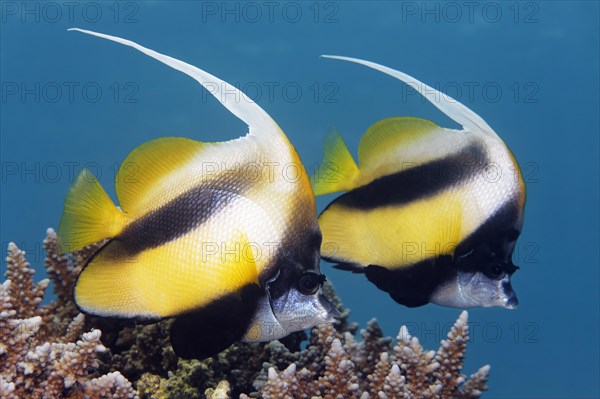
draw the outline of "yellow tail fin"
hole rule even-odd
[[[339,132],[335,129],[331,129],[326,135],[324,141],[324,155],[323,160],[318,169],[311,178],[311,182],[315,196],[342,191],[346,191],[354,188],[356,179],[359,173],[359,169],[352,157],[344,141]]]
[[[113,237],[119,233],[125,225],[126,217],[114,204],[97,180],[89,170],[84,169],[79,175],[70,189],[66,197],[63,211],[58,231],[58,240],[60,253],[69,252],[104,239]]]

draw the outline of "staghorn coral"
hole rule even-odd
[[[395,347],[390,351],[390,341],[381,337],[379,328],[373,320],[362,334],[364,338],[363,342],[357,344],[350,334],[339,334],[330,326],[320,326],[317,330],[317,344],[320,348],[309,347],[306,351],[317,354],[316,358],[300,357],[300,362],[292,363],[280,372],[273,367],[268,368],[266,379],[258,379],[256,384],[258,391],[251,396],[267,399],[284,398],[321,398],[325,399],[348,398],[364,399],[371,398],[388,399],[403,398],[426,399],[463,399],[478,398],[487,388],[486,383],[490,367],[485,365],[467,380],[461,373],[468,336],[467,314],[465,310],[460,316],[437,351],[425,352],[416,337],[411,337],[405,326],[401,327]],[[370,363],[374,365],[369,368],[361,369]],[[376,356],[379,361],[373,362]]]
[[[104,244],[98,243],[67,255],[58,255],[55,231],[49,229],[44,244],[47,254],[45,264],[50,279],[34,283],[32,269],[25,259],[25,254],[13,244],[9,245],[6,279],[0,286],[0,398],[65,398],[69,399],[98,398],[182,399],[239,397],[244,398],[371,398],[458,399],[477,398],[485,389],[490,366],[484,366],[467,380],[461,373],[468,332],[466,311],[462,314],[438,350],[426,352],[405,327],[401,328],[395,344],[384,336],[376,321],[372,319],[360,333],[362,340],[353,338],[358,326],[348,321],[349,310],[343,308],[330,283],[323,290],[342,312],[341,322],[312,329],[305,350],[300,350],[307,337],[305,332],[295,333],[285,339],[264,344],[237,343],[218,355],[202,361],[177,359],[169,343],[170,320],[148,325],[138,325],[130,321],[85,317],[79,313],[73,301],[72,292],[76,277],[91,255]],[[51,282],[57,299],[42,307],[44,295]],[[249,396],[240,392],[252,392]]]
[[[77,270],[76,266],[71,266],[67,257],[56,255],[56,236],[53,230],[49,230],[44,245],[48,253],[46,264],[49,275],[53,282],[57,300],[45,306],[40,306],[50,280],[43,280],[35,285],[33,280],[34,271],[26,260],[25,255],[13,242],[8,245],[6,280],[0,286],[0,362],[2,366],[0,373],[0,395],[3,399],[40,398],[67,398],[71,399],[96,398],[113,399],[138,398],[130,383],[118,372],[100,376],[93,373],[97,365],[96,355],[106,350],[100,341],[101,333],[97,328],[83,334],[85,318],[76,309],[70,297]],[[73,255],[83,259],[91,253],[89,247]]]

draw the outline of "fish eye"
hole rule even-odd
[[[506,276],[506,272],[505,269],[502,264],[495,262],[491,262],[493,263],[490,263],[486,271],[486,275],[491,278],[496,280],[500,280]]]
[[[313,272],[309,272],[303,274],[298,280],[298,289],[302,294],[307,295],[312,295],[316,293],[323,282],[324,282],[325,278],[324,276]]]

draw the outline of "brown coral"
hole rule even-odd
[[[467,380],[461,373],[468,335],[467,314],[463,313],[437,351],[425,351],[405,327],[401,328],[394,346],[391,338],[384,337],[379,325],[373,319],[361,333],[362,340],[354,340],[355,324],[348,321],[349,310],[343,308],[330,285],[326,286],[327,294],[342,311],[343,316],[337,325],[323,325],[311,331],[307,348],[300,349],[307,336],[302,332],[293,334],[291,338],[264,344],[235,344],[220,354],[203,361],[177,359],[169,343],[169,321],[148,325],[137,325],[132,322],[86,317],[78,313],[71,294],[78,274],[89,258],[103,243],[95,244],[67,255],[58,255],[55,231],[49,229],[44,245],[48,255],[45,262],[50,279],[34,284],[33,272],[24,255],[13,243],[9,245],[6,279],[0,286],[0,398],[64,398],[69,399],[122,398],[183,399],[236,397],[241,392],[255,390],[250,397],[277,398],[371,398],[458,399],[477,398],[485,389],[490,366],[484,366]],[[49,281],[53,284],[56,300],[46,305],[41,305]]]
[[[463,312],[454,325],[448,335],[448,339],[442,342],[437,352],[426,352],[415,337],[411,337],[405,326],[401,328],[393,351],[389,351],[389,341],[379,338],[375,341],[371,338],[358,345],[349,334],[343,336],[327,326],[319,327],[317,335],[323,348],[319,349],[310,347],[306,350],[316,353],[326,348],[325,354],[321,360],[313,359],[308,363],[301,364],[292,363],[279,374],[273,366],[268,369],[268,379],[257,383],[260,396],[265,399],[286,398],[321,398],[325,399],[352,398],[365,399],[369,398],[392,399],[408,398],[423,399],[457,399],[478,398],[487,388],[486,383],[489,371],[489,366],[482,367],[466,381],[466,377],[461,372],[468,337],[467,312]],[[366,364],[365,359],[372,360],[374,355],[378,355],[378,360],[369,371],[361,370],[356,365]],[[369,327],[372,332],[363,331],[363,337],[377,336],[375,323],[371,321]]]
[[[49,275],[53,282],[57,300],[45,306],[40,306],[50,280],[43,280],[35,285],[33,280],[34,271],[26,260],[25,255],[14,243],[9,243],[8,250],[6,279],[0,286],[0,361],[2,365],[0,373],[0,397],[8,399],[34,398],[67,398],[71,399],[96,398],[130,399],[138,398],[130,383],[118,372],[96,377],[94,370],[98,367],[96,355],[106,350],[100,341],[101,333],[97,328],[83,334],[85,317],[78,314],[70,297],[78,266],[70,266],[67,256],[57,255],[55,232],[49,229],[44,245],[48,253],[46,264]],[[89,247],[73,256],[89,256]]]

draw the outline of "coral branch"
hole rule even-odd
[[[107,350],[100,341],[101,331],[96,329],[83,334],[85,318],[81,315],[74,317],[76,310],[70,294],[79,266],[72,267],[65,256],[56,254],[56,234],[49,228],[44,244],[48,254],[46,265],[57,294],[57,301],[40,307],[49,279],[35,284],[33,280],[34,271],[25,258],[25,253],[12,242],[8,247],[6,280],[0,285],[0,332],[0,397],[10,399],[22,398],[41,399],[51,398],[82,399],[133,399],[138,397],[131,384],[119,372],[96,377],[94,371],[98,366],[96,355]]]
[[[72,297],[72,291],[78,274],[89,259],[104,243],[98,243],[66,255],[59,255],[56,234],[49,228],[44,244],[47,254],[45,264],[57,299],[41,307],[48,281],[33,283],[34,272],[22,251],[12,242],[8,248],[6,279],[0,286],[0,399],[40,398],[91,399],[198,399],[203,398],[224,399],[254,390],[249,396],[241,394],[239,398],[370,399],[477,399],[486,389],[490,367],[485,365],[467,379],[462,370],[468,336],[467,313],[462,313],[437,351],[426,351],[404,326],[400,328],[396,341],[384,336],[377,322],[372,319],[360,333],[362,340],[353,338],[358,325],[348,321],[349,310],[343,308],[331,285],[326,284],[325,291],[343,314],[339,323],[321,325],[311,330],[306,349],[301,350],[304,332],[294,334],[285,340],[261,344],[237,343],[218,355],[202,361],[177,359],[169,342],[170,320],[150,325],[137,325],[133,322],[89,317],[79,314]]]
[[[34,270],[30,266],[25,257],[25,252],[19,249],[15,243],[8,243],[8,255],[6,259],[7,266],[6,279],[11,281],[7,293],[13,310],[23,318],[31,317],[36,314],[36,310],[44,296],[45,290],[50,280],[43,280],[36,284],[33,281]]]
[[[257,384],[258,392],[253,396],[261,396],[265,399],[278,398],[311,398],[318,399],[357,398],[364,399],[369,398],[392,399],[406,398],[425,399],[468,399],[478,398],[487,388],[486,384],[489,372],[489,366],[484,366],[467,381],[461,373],[468,336],[467,312],[463,312],[452,328],[447,339],[442,342],[438,351],[425,351],[416,337],[411,336],[405,326],[401,327],[393,351],[389,350],[390,342],[379,335],[379,328],[374,321],[369,322],[369,327],[362,334],[365,340],[357,345],[352,338],[336,333],[333,329],[324,327],[319,328],[319,343],[315,343],[307,349],[314,356],[300,356],[300,361],[289,365],[283,372],[279,373],[272,367],[268,369],[268,377],[266,383]],[[375,359],[376,355],[379,360],[366,372],[359,372],[355,364],[364,364],[366,359]],[[318,356],[322,349],[327,349],[324,355]],[[314,345],[320,345],[321,349],[316,349]]]

